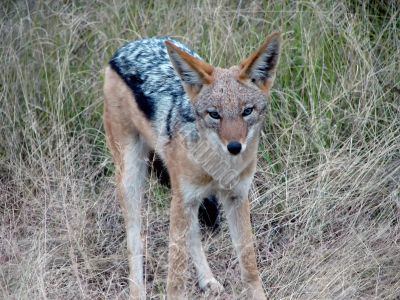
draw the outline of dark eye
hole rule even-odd
[[[253,108],[252,107],[250,108],[245,108],[242,114],[243,116],[247,116],[251,114],[253,112]]]
[[[211,118],[215,119],[219,119],[221,118],[218,112],[214,111],[210,111],[209,114]]]

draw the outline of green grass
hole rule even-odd
[[[253,207],[253,224],[257,239],[259,264],[265,288],[273,299],[396,299],[400,293],[400,253],[398,243],[400,204],[399,196],[400,158],[400,9],[396,1],[209,1],[83,1],[4,1],[0,6],[0,142],[0,299],[126,298],[127,292],[127,269],[123,222],[114,193],[113,164],[106,146],[102,121],[102,92],[103,70],[114,51],[127,41],[149,36],[172,35],[190,46],[212,64],[225,67],[238,63],[260,45],[271,31],[282,31],[283,51],[259,151],[258,171],[251,194]],[[147,265],[146,276],[149,297],[156,299],[165,293],[169,192],[150,179],[147,196],[150,212],[146,214]],[[227,290],[227,299],[240,298],[238,269],[224,224],[221,234],[205,240],[213,270]],[[202,296],[193,280],[188,287],[195,298]]]

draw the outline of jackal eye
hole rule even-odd
[[[210,117],[214,119],[219,119],[221,118],[218,112],[214,111],[209,111],[211,112],[208,112]]]
[[[242,114],[243,116],[247,116],[251,114],[253,111],[253,107],[249,107],[251,108],[245,108]]]

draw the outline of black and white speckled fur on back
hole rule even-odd
[[[150,121],[160,137],[164,137],[170,139],[175,131],[174,128],[178,123],[185,124],[187,123],[194,124],[195,118],[194,112],[191,104],[185,92],[180,79],[176,73],[170,61],[165,44],[167,40],[172,42],[181,49],[195,57],[200,59],[199,55],[181,43],[169,37],[153,38],[139,40],[131,42],[125,45],[118,50],[110,61],[110,65],[122,78],[132,91],[139,107],[144,114]]]

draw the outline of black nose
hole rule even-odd
[[[242,146],[239,142],[235,141],[233,141],[231,142],[227,145],[228,152],[229,151],[231,154],[236,155],[239,153],[240,153]]]

